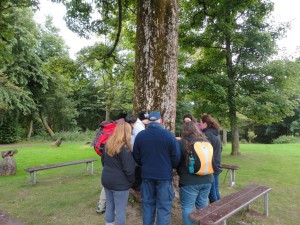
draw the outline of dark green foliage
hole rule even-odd
[[[101,121],[105,120],[105,105],[103,104],[98,104],[100,103],[99,99],[101,98],[101,93],[99,93],[99,88],[94,85],[90,83],[84,87],[83,87],[75,92],[74,96],[74,100],[76,100],[77,104],[78,117],[77,118],[77,124],[83,131],[87,129],[94,130],[98,127],[98,125]]]
[[[176,118],[176,125],[175,132],[176,136],[180,136],[181,134],[181,129],[183,121],[183,117],[187,114],[193,114],[193,110],[192,112],[193,107],[192,103],[189,100],[185,99],[180,99],[177,101]],[[194,117],[197,119],[195,115]]]
[[[16,142],[21,139],[21,133],[22,129],[20,127],[18,123],[18,114],[15,112],[9,114],[3,115],[1,115],[0,128],[0,143],[3,144],[7,144]]]
[[[289,117],[284,118],[283,120],[277,123],[268,124],[262,125],[258,125],[254,126],[254,130],[257,137],[255,138],[255,142],[260,143],[272,143],[273,141],[281,136],[294,136],[299,137],[300,132],[300,128],[299,124],[300,120],[300,111],[297,107],[294,111],[294,115]]]

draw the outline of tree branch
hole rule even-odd
[[[119,14],[118,21],[119,21],[118,24],[118,29],[114,43],[113,47],[112,48],[109,52],[99,59],[99,60],[104,59],[111,57],[117,46],[119,42],[121,32],[122,28],[122,1],[120,0],[118,0],[118,7],[119,11],[118,16]]]

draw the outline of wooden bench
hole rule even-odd
[[[235,184],[235,170],[239,170],[241,168],[238,166],[231,165],[223,164],[221,165],[223,169],[226,169],[230,171],[230,187],[233,187]]]
[[[86,171],[90,170],[89,169],[89,164],[91,164],[91,174],[93,174],[93,162],[96,161],[97,161],[97,159],[91,158],[92,159],[87,159],[70,162],[54,164],[41,166],[29,168],[27,168],[23,169],[27,172],[29,172],[29,179],[30,183],[35,184],[36,184],[36,175],[37,171],[49,169],[54,168],[62,167],[66,166],[79,164],[84,163],[86,163]]]
[[[271,188],[254,184],[247,187],[237,192],[231,194],[211,204],[200,210],[196,210],[196,211],[190,214],[190,219],[197,224],[206,225],[215,225],[219,224],[226,225],[226,220],[230,217],[235,214],[243,208],[246,207],[250,210],[250,203],[258,199],[259,197],[264,196],[264,215],[268,217],[268,193],[271,189]]]

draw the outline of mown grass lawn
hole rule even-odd
[[[57,225],[104,225],[104,215],[96,214],[95,210],[99,198],[100,188],[101,165],[100,158],[89,145],[82,143],[68,143],[64,142],[59,148],[53,147],[48,144],[35,146],[11,147],[1,147],[0,151],[15,149],[19,151],[14,157],[17,163],[17,173],[13,176],[0,176],[0,209],[8,213],[13,217],[23,222],[27,225],[42,225],[46,224]],[[299,164],[300,158],[300,144],[281,144],[273,145],[253,144],[241,145],[241,155],[232,157],[230,153],[230,144],[223,149],[223,163],[237,165],[242,168],[236,172],[236,185],[233,189],[229,187],[229,175],[225,169],[220,176],[220,188],[223,196],[254,183],[271,187],[272,189],[269,195],[269,218],[250,215],[244,211],[228,220],[227,224],[246,224],[285,225],[298,225],[300,220],[298,199],[300,195],[300,168]],[[94,176],[85,170],[85,164],[81,164],[41,171],[37,172],[37,185],[28,185],[28,174],[23,168],[84,159],[86,158],[95,158],[99,159],[94,164]],[[260,199],[253,205],[253,209],[263,212],[263,200]]]

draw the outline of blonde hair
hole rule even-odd
[[[131,146],[131,136],[132,130],[131,126],[128,123],[124,122],[120,122],[122,123],[118,123],[113,133],[108,139],[105,146],[105,150],[108,155],[112,157],[116,154],[118,154],[123,146],[125,145],[130,152]]]

